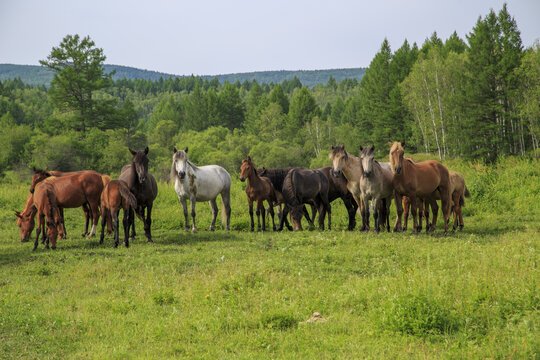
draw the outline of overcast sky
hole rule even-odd
[[[301,70],[367,67],[386,36],[393,50],[400,47],[405,39],[420,44],[435,31],[445,40],[454,30],[463,38],[471,31],[479,16],[486,16],[491,8],[497,12],[502,8],[503,0],[360,0],[356,1],[334,0],[283,1],[237,0],[176,0],[127,1],[103,0],[82,1],[72,0],[0,0],[0,63],[39,65],[39,60],[47,58],[53,46],[57,46],[66,34],[89,35],[107,56],[106,63],[129,66],[179,75],[213,75],[229,73],[272,70]],[[525,46],[531,46],[540,36],[540,0],[508,0],[509,13],[516,19]]]

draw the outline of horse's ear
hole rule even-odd
[[[371,148],[371,153],[373,153],[375,149],[375,147],[373,144]]]
[[[406,140],[402,140],[401,143],[402,147],[405,147],[406,142],[404,141]]]
[[[184,149],[185,153],[188,153],[188,147],[187,147]]]
[[[332,147],[332,151],[333,150],[336,148],[332,145],[331,149]]]
[[[178,152],[177,151],[176,147],[173,147],[173,148],[174,153]]]
[[[128,148],[132,155],[136,155],[136,151],[135,151],[130,148]]]
[[[363,151],[363,147],[360,145],[359,147],[360,151]]]
[[[146,148],[145,146],[144,153],[147,155],[149,151],[148,145]]]
[[[13,212],[15,213],[15,214],[18,218],[22,218],[22,214],[18,211]]]
[[[252,161],[250,156],[248,156],[247,160],[248,158],[248,161],[252,162],[250,161]]]
[[[38,170],[34,167],[36,166],[33,166],[32,169],[35,174],[37,171]]]
[[[393,143],[390,141],[388,141],[389,148],[390,147],[392,147]]]

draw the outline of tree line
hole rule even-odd
[[[517,25],[505,4],[501,10],[479,18],[465,40],[455,33],[443,40],[434,32],[420,47],[405,40],[400,48],[393,52],[386,38],[360,81],[354,78],[337,81],[331,75],[325,83],[308,88],[297,77],[277,83],[260,83],[248,80],[222,83],[216,78],[191,77],[144,80],[113,79],[104,69],[105,54],[89,37],[69,35],[40,63],[56,73],[50,87],[28,85],[17,79],[0,82],[0,172],[9,177],[19,170],[33,166],[61,170],[89,168],[108,173],[117,173],[130,157],[126,147],[139,148],[149,145],[153,169],[160,176],[165,177],[169,166],[172,146],[189,146],[191,159],[197,163],[217,163],[236,173],[242,158],[249,154],[260,167],[328,165],[327,153],[331,145],[343,144],[355,154],[360,145],[375,144],[378,156],[387,155],[386,141],[406,139],[409,152],[436,153],[440,159],[459,157],[492,162],[506,155],[537,156],[540,133],[540,45],[524,49]]]

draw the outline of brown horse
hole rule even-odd
[[[128,216],[130,208],[137,209],[137,204],[135,196],[132,194],[124,181],[116,180],[111,180],[105,187],[101,195],[102,223],[100,242],[102,245],[104,237],[104,231],[107,215],[111,216],[114,235],[114,247],[116,248],[119,243],[119,210],[123,208],[124,245],[129,248],[129,242],[128,237],[129,229]]]
[[[56,248],[56,242],[60,227],[60,234],[61,232],[61,217],[53,185],[49,181],[39,183],[35,186],[35,190],[33,196],[33,203],[37,210],[38,223],[36,241],[35,239],[33,251],[37,249],[40,234],[42,229],[45,230],[45,220],[46,218],[47,234],[47,240],[50,241],[52,250]],[[46,246],[48,249],[48,242]]]
[[[129,149],[133,156],[131,163],[122,168],[119,179],[125,182],[133,195],[135,196],[137,203],[137,208],[129,210],[129,218],[128,220],[132,230],[131,237],[135,237],[134,211],[143,222],[145,233],[148,242],[152,242],[151,229],[151,215],[153,204],[158,192],[156,179],[148,172],[148,166],[149,160],[147,156],[149,150],[147,146],[144,150],[136,151]]]
[[[401,196],[405,195],[410,199],[413,218],[413,234],[418,232],[417,216],[418,203],[419,199],[429,199],[430,203],[434,201],[435,191],[439,191],[440,195],[445,227],[445,234],[448,230],[448,223],[450,208],[450,177],[448,169],[438,161],[430,160],[416,163],[409,159],[404,157],[404,151],[405,141],[400,142],[389,142],[390,151],[389,155],[392,171],[394,175],[393,180],[393,184],[396,194],[397,215],[396,224],[398,231],[401,231],[401,218],[403,210],[401,206]],[[436,218],[434,213],[433,222],[430,227],[430,231],[435,230]]]
[[[464,197],[471,197],[468,189],[467,188],[463,176],[455,171],[449,171],[450,176],[451,194],[451,211],[453,214],[454,219],[453,232],[459,227],[460,232],[464,226],[462,211],[462,208],[465,204]],[[428,200],[421,200],[418,205],[420,206],[419,210],[426,220],[426,231],[429,231],[429,208],[430,204]],[[403,199],[404,209],[404,230],[408,229],[407,226],[409,212],[410,202],[408,198],[404,195]],[[438,206],[435,200],[431,205],[435,220],[438,210]],[[437,190],[434,194],[433,199],[440,200],[440,195]],[[420,221],[419,226],[419,231],[421,230],[422,226]],[[424,209],[421,208],[423,204]]]
[[[25,206],[22,212],[14,211],[17,218],[17,224],[20,230],[20,236],[21,242],[28,242],[35,225],[34,219],[38,209],[34,205],[33,194],[29,194],[26,201]],[[43,238],[45,238],[45,233],[43,233]],[[45,231],[44,227],[42,231]]]
[[[260,218],[262,214],[262,230],[265,231],[266,227],[264,201],[268,202],[269,206],[268,210],[272,219],[273,230],[276,230],[274,219],[274,213],[273,208],[274,204],[277,200],[273,185],[268,177],[261,177],[257,174],[255,166],[249,156],[247,159],[242,160],[240,180],[243,182],[247,180],[246,194],[248,199],[250,219],[251,219],[251,231],[254,231],[253,206],[253,202],[257,202],[257,208],[256,213],[258,221],[257,231],[261,230]]]
[[[92,171],[85,171],[71,175],[59,177],[44,177],[33,183],[31,190],[34,190],[37,183],[47,182],[52,184],[57,200],[58,208],[72,208],[79,207],[86,203],[89,207],[92,214],[93,222],[91,232],[86,236],[90,237],[94,235],[97,229],[97,225],[99,217],[99,212],[100,196],[103,189],[103,181],[100,173]],[[30,212],[28,199],[25,210],[21,213],[26,214]],[[24,226],[28,226],[29,219],[26,216],[20,219],[25,222]]]
[[[51,176],[60,177],[81,174],[90,170],[75,171],[71,172],[49,171],[33,168],[34,174],[32,178],[32,183],[30,187],[30,193],[33,193],[35,185],[40,182],[44,179]],[[93,214],[88,205],[88,203],[84,203],[82,206],[83,211],[85,215],[85,229],[82,235],[83,237],[88,235],[88,229],[89,223],[93,223]],[[64,222],[63,208],[60,208],[60,212],[62,217],[63,237],[67,235]],[[112,231],[112,226],[110,216],[107,219],[107,235]],[[107,175],[101,175],[104,187],[110,180],[110,177]]]

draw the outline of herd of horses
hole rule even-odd
[[[266,211],[270,215],[273,231],[281,231],[284,226],[291,230],[302,231],[302,217],[312,225],[318,213],[318,227],[324,231],[326,218],[331,230],[331,202],[338,198],[342,199],[349,216],[348,231],[356,227],[356,213],[360,211],[362,222],[361,231],[370,231],[370,215],[373,214],[375,231],[390,230],[389,209],[394,199],[397,214],[393,230],[399,232],[407,229],[409,209],[413,219],[413,234],[422,230],[422,218],[426,220],[426,231],[435,231],[440,199],[446,234],[451,212],[454,217],[453,230],[463,228],[462,209],[465,197],[470,197],[462,175],[449,170],[439,162],[432,160],[417,162],[404,156],[405,141],[389,143],[389,163],[374,160],[374,146],[360,147],[360,156],[356,157],[345,150],[345,146],[333,146],[329,156],[332,166],[315,169],[289,168],[271,169],[257,168],[250,156],[243,160],[240,169],[240,180],[247,182],[246,190],[251,224],[250,230],[254,231],[253,203],[256,203],[257,231],[266,230]],[[129,248],[129,237],[136,237],[134,215],[141,219],[148,242],[152,242],[151,227],[151,216],[153,204],[158,192],[156,180],[148,171],[148,147],[138,151],[129,150],[133,156],[131,162],[122,168],[118,180],[91,170],[68,172],[49,171],[35,169],[25,207],[22,212],[15,212],[22,242],[28,242],[38,217],[34,250],[38,247],[40,235],[45,246],[55,248],[57,239],[67,237],[62,209],[82,207],[86,221],[83,236],[91,237],[96,234],[100,214],[102,218],[100,244],[104,241],[106,225],[108,234],[114,232],[114,247],[119,245],[119,210],[123,210],[124,245]],[[222,167],[217,165],[197,166],[188,159],[188,148],[181,150],[174,149],[170,176],[183,209],[185,220],[185,231],[191,230],[187,204],[189,199],[191,208],[192,233],[197,232],[195,207],[197,202],[209,201],[212,212],[210,231],[214,230],[218,209],[216,199],[220,194],[222,202],[222,224],[228,231],[230,227],[231,206],[230,201],[231,175]],[[273,207],[277,207],[278,223],[276,228]],[[307,210],[306,205],[311,206],[311,215]],[[431,223],[429,215],[430,208],[432,213]]]

